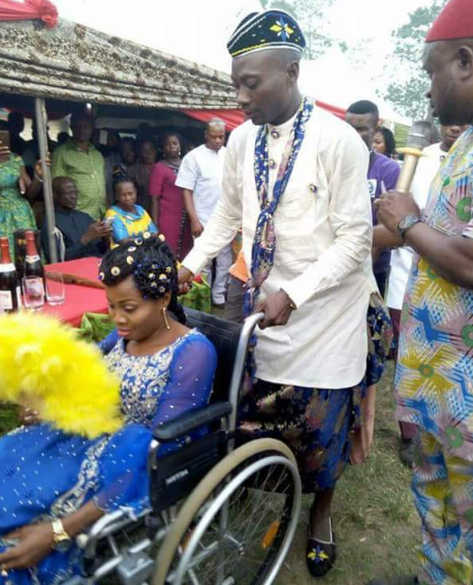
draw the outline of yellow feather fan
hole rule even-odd
[[[95,438],[101,434],[115,432],[123,426],[120,410],[120,383],[108,369],[98,348],[84,341],[78,340],[73,329],[60,323],[54,318],[32,313],[18,313],[0,316],[0,401],[7,401],[36,408],[39,412],[40,419],[65,432]]]

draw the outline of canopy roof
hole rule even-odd
[[[2,23],[0,30],[0,91],[54,99],[115,105],[122,105],[172,110],[193,109],[236,109],[235,93],[228,75],[198,64],[106,34],[84,26],[61,20],[56,29],[47,29],[36,21],[27,21],[16,23]]]

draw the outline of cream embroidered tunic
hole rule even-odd
[[[258,341],[256,351],[257,377],[270,382],[328,389],[339,389],[354,386],[360,382],[365,373],[367,350],[367,330],[366,321],[370,288],[369,278],[362,266],[371,253],[372,223],[367,180],[368,151],[354,130],[344,122],[316,107],[306,127],[305,138],[285,192],[282,197],[274,217],[277,243],[274,266],[261,291],[260,300],[281,289],[285,290],[297,306],[286,326],[257,330]],[[251,266],[251,250],[260,209],[256,189],[254,174],[254,146],[258,127],[248,121],[232,133],[227,150],[224,172],[222,196],[205,230],[182,264],[195,274],[225,246],[231,242],[239,228],[243,227],[243,252],[247,266]],[[293,118],[279,127],[269,127],[268,146],[270,170],[269,191],[273,189],[278,169],[293,123]]]

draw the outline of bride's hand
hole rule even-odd
[[[17,540],[18,544],[8,549],[0,554],[0,569],[2,573],[8,573],[8,570],[29,568],[36,566],[45,557],[51,552],[54,544],[54,538],[51,523],[47,522],[23,527],[6,536],[2,537],[5,540]]]
[[[25,406],[19,406],[19,419],[22,425],[26,426],[30,426],[41,423],[38,411]]]

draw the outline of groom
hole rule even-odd
[[[299,65],[305,41],[298,23],[284,11],[272,10],[248,15],[240,24],[227,45],[232,58],[232,77],[239,105],[250,120],[234,131],[228,144],[221,199],[191,253],[184,259],[179,282],[188,282],[231,241],[242,226],[244,258],[252,273],[246,300],[246,311],[261,310],[266,315],[257,334],[255,353],[256,382],[242,405],[245,421],[252,420],[252,427],[285,441],[296,453],[305,491],[314,494],[306,561],[313,576],[322,576],[332,567],[337,553],[331,525],[331,503],[336,483],[349,461],[351,430],[366,366],[367,348],[366,323],[369,295],[368,282],[362,267],[370,255],[372,234],[370,204],[367,181],[368,151],[352,127],[315,107],[313,101],[302,97],[298,87]]]

